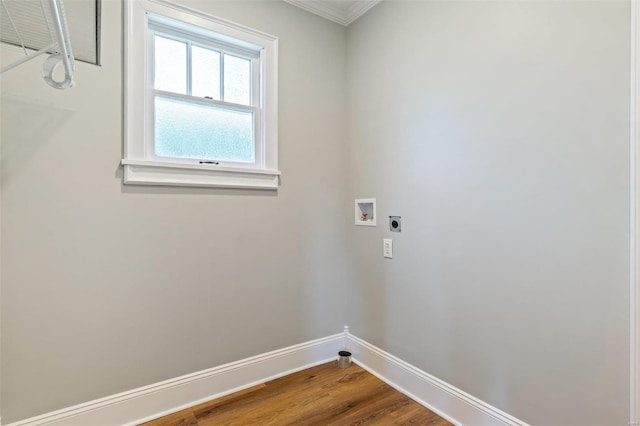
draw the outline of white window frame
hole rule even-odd
[[[124,183],[138,185],[199,186],[266,189],[278,189],[280,174],[277,165],[277,51],[278,41],[276,37],[190,8],[163,0],[127,0],[124,9],[125,32],[124,121]],[[154,132],[153,103],[155,95],[164,93],[153,88],[152,55],[155,30],[151,29],[149,23],[150,15],[155,29],[164,20],[169,26],[176,21],[189,25],[190,31],[195,27],[202,29],[204,39],[213,32],[217,38],[213,43],[227,53],[245,57],[260,53],[252,63],[252,106],[237,106],[243,110],[254,111],[255,164],[227,162],[220,161],[216,164],[202,163],[196,159],[172,158],[159,157],[154,154]],[[208,105],[222,105],[226,108],[232,108],[233,104],[215,100],[203,99],[196,101]],[[180,99],[182,95],[170,93],[169,98]],[[243,48],[254,53],[242,55]],[[173,35],[179,36],[180,29],[176,29]],[[185,96],[191,103],[195,100],[191,97]],[[206,44],[199,41],[195,45]],[[225,39],[229,45],[225,47]]]

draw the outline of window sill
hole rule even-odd
[[[275,170],[232,168],[218,166],[156,162],[152,161],[123,159],[121,163],[124,168],[124,184],[131,185],[148,185],[198,187],[237,188],[254,189],[277,190],[279,182],[280,171]]]

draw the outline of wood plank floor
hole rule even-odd
[[[450,423],[391,387],[355,364],[346,369],[339,369],[335,361],[292,374],[191,408],[144,424],[144,426],[200,426],[243,425],[420,425],[445,426]]]

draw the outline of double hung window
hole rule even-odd
[[[211,16],[162,1],[144,0],[129,2],[128,7],[127,75],[125,81],[126,104],[125,177],[125,183],[167,185],[242,187],[276,189],[278,184],[277,158],[276,83],[276,38]],[[137,31],[136,22],[144,22],[144,31]]]

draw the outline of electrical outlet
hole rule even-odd
[[[393,243],[392,239],[383,239],[383,253],[385,258],[392,258],[393,256]]]
[[[391,232],[401,232],[401,217],[399,216],[389,216],[389,227]]]

